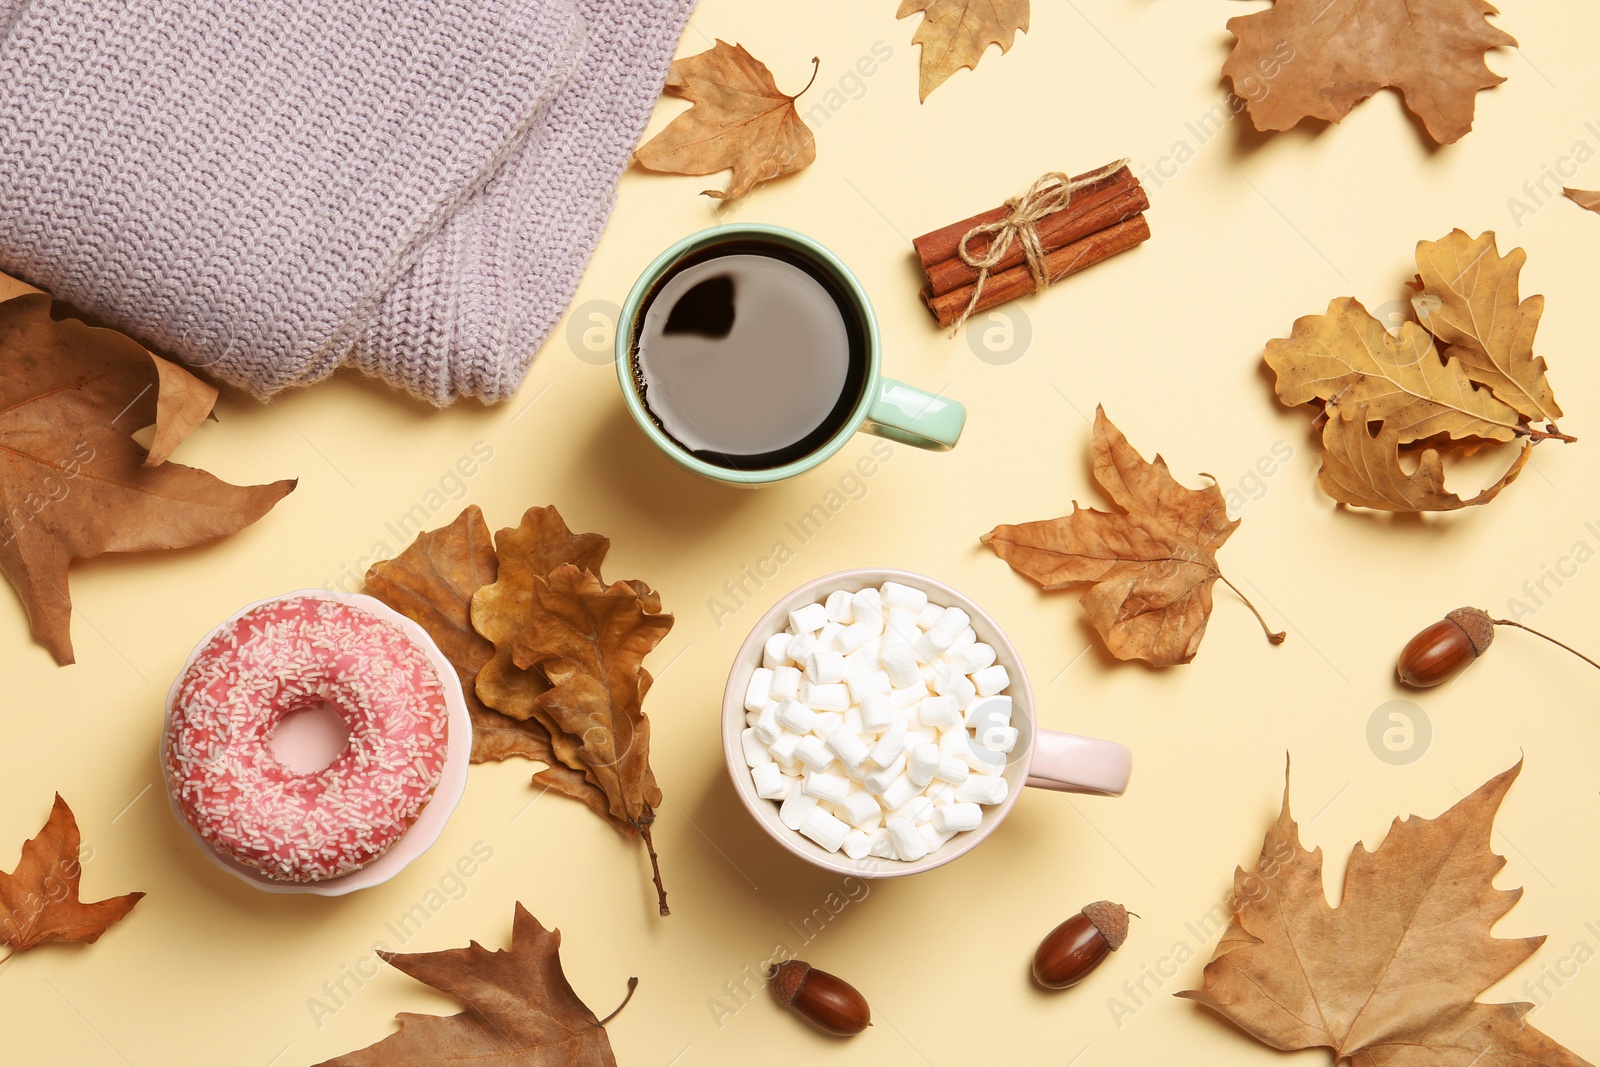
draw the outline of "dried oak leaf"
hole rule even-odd
[[[1561,414],[1548,381],[1544,359],[1532,355],[1533,338],[1543,310],[1543,297],[1518,298],[1518,278],[1526,256],[1520,248],[1499,257],[1492,232],[1473,239],[1458,229],[1440,241],[1418,243],[1418,278],[1412,303],[1419,322],[1406,321],[1393,334],[1352,297],[1332,300],[1325,314],[1297,319],[1289,337],[1268,342],[1265,360],[1276,376],[1276,395],[1286,406],[1317,405],[1327,421],[1322,430],[1323,460],[1318,482],[1329,496],[1343,504],[1397,512],[1446,511],[1488,503],[1521,473],[1533,444],[1548,438],[1570,440],[1553,423]],[[1468,500],[1445,489],[1442,446],[1468,452],[1482,444],[1521,442],[1520,453],[1500,479]],[[1408,472],[1401,457],[1414,455],[1418,463]]]
[[[616,1067],[604,1026],[616,1013],[601,1021],[575,993],[560,966],[560,931],[546,929],[519,902],[515,908],[511,949],[490,951],[473,941],[465,948],[413,954],[379,951],[380,957],[403,973],[462,1002],[468,1010],[450,1017],[400,1013],[398,1031],[369,1047],[326,1061],[317,1067],[435,1067],[440,1064],[470,1063],[487,1067]],[[629,979],[629,998],[638,980]]]
[[[913,36],[913,43],[921,46],[919,97],[923,101],[951,76],[961,69],[975,69],[989,46],[998,45],[1002,54],[1011,49],[1018,31],[1029,32],[1030,0],[902,0],[896,16],[899,20],[920,13],[925,17]]]
[[[1113,656],[1167,666],[1189,662],[1196,654],[1212,609],[1212,586],[1222,577],[1214,554],[1241,524],[1228,519],[1223,495],[1215,484],[1195,491],[1176,483],[1161,456],[1147,463],[1098,408],[1092,438],[1094,478],[1125,514],[1108,513],[1075,505],[1073,513],[1059,518],[996,528],[980,539],[1016,571],[1049,590],[1088,584],[1081,603]],[[1271,642],[1280,644],[1286,635],[1272,632],[1261,622]]]
[[[533,777],[536,784],[581,801],[603,817],[609,814],[606,795],[580,772],[559,762],[552,751],[548,732],[537,719],[519,719],[499,713],[479,699],[476,689],[479,673],[496,657],[495,645],[473,628],[471,613],[472,594],[495,581],[500,567],[481,510],[472,504],[445,528],[421,534],[399,557],[373,566],[366,575],[364,590],[420,625],[434,640],[460,677],[473,727],[471,761],[477,763],[523,757],[549,765]],[[532,509],[520,529],[503,531],[502,540],[509,545],[518,543],[519,532],[541,529],[572,539],[554,509]]]
[[[1266,836],[1256,868],[1235,871],[1235,916],[1204,972],[1203,988],[1177,994],[1205,1005],[1266,1045],[1283,1050],[1329,1048],[1335,1063],[1348,1058],[1358,1067],[1527,1067],[1588,1067],[1586,1062],[1524,1022],[1530,1003],[1480,1004],[1475,998],[1531,955],[1545,937],[1496,939],[1490,929],[1519,900],[1522,890],[1498,890],[1492,881],[1505,862],[1490,847],[1493,818],[1522,765],[1518,762],[1435,819],[1396,819],[1375,852],[1353,846],[1338,908],[1329,906],[1324,888],[1321,850],[1305,851],[1290,813],[1287,777],[1282,812]]]
[[[519,667],[540,669],[552,686],[537,698],[538,714],[550,730],[558,756],[567,747],[607,795],[611,816],[639,833],[649,851],[662,915],[669,914],[650,829],[663,796],[649,763],[650,724],[641,707],[653,680],[642,661],[670,631],[674,617],[661,612],[660,597],[642,582],[618,582],[605,586],[595,574],[570,564],[558,567],[546,578],[534,578],[530,624],[512,637],[514,660]]]
[[[1583,208],[1592,212],[1600,213],[1600,192],[1581,190],[1570,188],[1564,188],[1563,193],[1566,197]]]
[[[815,159],[815,136],[799,116],[794,103],[810,86],[791,97],[779,91],[769,69],[739,45],[730,45],[718,39],[711,50],[673,62],[663,92],[689,100],[694,105],[638,150],[634,159],[647,170],[670,174],[705,175],[731,169],[732,173],[727,191],[705,190],[702,194],[718,200],[738,200],[761,184],[808,167]]]
[[[35,293],[0,302],[0,452],[0,567],[25,604],[34,637],[62,664],[72,663],[68,564],[105,553],[189,547],[219,539],[255,522],[296,486],[292,479],[254,487],[233,486],[203,471],[164,461],[169,454],[210,412],[217,391],[179,367],[155,356],[121,333],[50,316],[51,298]],[[156,436],[147,451],[129,435],[153,422]]]
[[[124,918],[145,894],[137,892],[93,903],[79,901],[81,834],[67,802],[57,793],[49,818],[40,833],[23,845],[20,862],[12,874],[0,873],[0,942],[12,949],[4,959],[50,941],[94,943],[110,926]]]
[[[1259,130],[1288,130],[1307,117],[1338,122],[1356,105],[1387,86],[1400,90],[1408,109],[1422,120],[1430,136],[1439,144],[1453,143],[1471,130],[1476,93],[1506,80],[1489,69],[1483,59],[1490,49],[1517,45],[1515,39],[1486,20],[1498,10],[1483,0],[1278,0],[1268,9],[1228,20],[1227,28],[1238,39],[1223,68]]]

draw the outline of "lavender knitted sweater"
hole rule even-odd
[[[617,181],[645,125],[694,0],[0,0],[0,268],[96,314],[148,344],[263,397],[352,365],[440,405],[468,395],[495,402],[511,396],[570,299],[611,210]]]

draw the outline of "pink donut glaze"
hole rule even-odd
[[[199,835],[219,851],[275,879],[308,883],[341,876],[371,863],[405,833],[439,784],[447,749],[447,708],[441,681],[427,654],[396,626],[361,609],[330,599],[301,595],[252,608],[215,634],[185,672],[169,715],[164,748],[170,785],[180,810]],[[350,732],[349,744],[326,769],[307,775],[295,774],[276,759],[266,743],[277,723],[289,712],[324,703],[336,709]]]

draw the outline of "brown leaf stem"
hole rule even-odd
[[[654,820],[653,811],[637,827],[646,846],[652,867],[654,884],[658,894],[659,912],[660,916],[669,916],[670,912],[667,901],[667,897],[660,871],[658,857],[653,844],[650,827]]]
[[[796,101],[807,92],[813,85],[820,70],[820,57],[814,56],[813,59],[814,68],[811,78],[806,85],[797,93],[791,98]]]
[[[1255,606],[1233,583],[1218,571],[1217,575],[1220,580],[1238,595],[1241,600],[1253,613],[1256,617],[1270,643],[1274,645],[1281,645],[1286,639],[1286,632],[1281,631],[1277,632],[1272,631],[1259,610]]]
[[[1600,663],[1592,659],[1553,637],[1519,623],[1513,621],[1501,619],[1493,619],[1495,625],[1512,627],[1520,629],[1535,635],[1567,651],[1595,668],[1600,669]]]
[[[9,947],[7,954],[3,957],[0,957],[0,965],[2,965],[11,958],[18,953],[15,947]]]
[[[1552,422],[1542,430],[1535,427],[1529,426],[1519,431],[1527,436],[1532,441],[1536,443],[1545,440],[1557,440],[1567,443],[1577,443],[1578,438],[1561,432]]]
[[[628,978],[627,991],[623,1000],[611,1013],[599,1021],[598,1025],[603,1027],[620,1014],[630,1001],[637,987],[639,980],[636,976]]]

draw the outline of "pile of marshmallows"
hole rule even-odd
[[[789,629],[767,639],[762,666],[754,671],[745,692],[746,724],[741,743],[759,797],[781,802],[781,822],[832,852],[913,862],[942,847],[956,834],[979,826],[982,806],[1002,803],[1009,787],[1002,773],[1017,742],[1008,672],[991,646],[978,641],[965,610],[931,604],[925,592],[891,581],[879,589],[841,590],[789,613]]]

